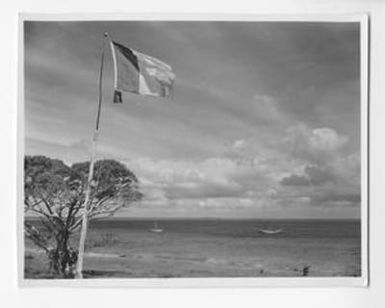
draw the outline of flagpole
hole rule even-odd
[[[95,130],[93,134],[92,143],[91,155],[89,169],[85,198],[82,215],[82,221],[80,237],[79,242],[78,257],[76,267],[76,273],[75,277],[79,279],[83,278],[82,274],[84,257],[85,244],[88,226],[88,211],[90,202],[91,192],[91,186],[94,172],[94,168],[97,146],[98,137],[100,120],[101,113],[102,99],[102,86],[103,70],[104,62],[105,40],[108,36],[106,32],[104,35],[103,42],[101,58],[100,70],[99,77],[99,90],[98,105]]]

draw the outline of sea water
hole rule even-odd
[[[138,277],[199,277],[280,276],[359,276],[361,272],[361,225],[359,220],[239,220],[205,219],[113,219],[94,221],[90,228],[90,239],[107,234],[116,240],[107,248],[101,248],[101,252],[109,252],[128,255],[131,260],[129,266],[131,275]],[[279,234],[265,234],[260,232],[261,229],[274,230],[281,229]],[[151,233],[155,220],[159,228],[163,229],[162,233]]]

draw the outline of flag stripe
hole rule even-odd
[[[121,45],[117,43],[113,42],[115,51],[117,66],[117,78],[116,89],[130,92],[139,93],[139,70],[138,59],[132,50]]]
[[[140,86],[139,90],[141,95],[142,94],[147,95],[158,96],[161,91],[161,88],[158,82],[153,78],[149,75],[144,62],[143,57],[139,56],[141,55],[135,51],[137,55],[139,68],[140,70],[140,78],[139,80]]]
[[[116,90],[117,86],[118,73],[117,66],[116,54],[115,49],[112,40],[109,40],[112,56],[113,60],[114,72],[114,87]]]
[[[139,93],[145,95],[156,95],[156,93],[153,93],[149,87],[146,80],[142,74],[139,74]]]
[[[118,43],[114,42],[114,45],[117,46],[118,50],[128,59],[137,70],[138,72],[139,70],[138,59],[135,53],[130,49]]]

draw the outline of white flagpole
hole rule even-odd
[[[100,70],[99,79],[99,89],[98,108],[96,121],[96,125],[92,140],[92,146],[90,163],[89,168],[89,173],[87,182],[87,186],[84,204],[82,216],[82,223],[80,237],[79,242],[78,257],[76,267],[76,273],[75,277],[79,279],[84,278],[82,274],[84,257],[85,244],[88,226],[88,211],[90,203],[91,189],[92,182],[94,171],[94,165],[95,161],[100,121],[102,100],[102,83],[104,60],[104,54],[105,38],[109,36],[105,32],[103,40],[103,44],[101,58]]]

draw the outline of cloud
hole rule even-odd
[[[128,162],[130,163],[128,164],[145,176],[150,176],[153,180],[167,184],[191,182],[199,182],[201,181],[219,184],[228,184],[228,176],[226,175],[233,173],[237,167],[235,162],[229,159],[223,158],[208,158],[201,161],[181,160],[155,160],[148,158],[143,158]]]
[[[313,129],[304,124],[297,124],[289,127],[286,131],[286,135],[283,141],[283,145],[294,155],[299,158],[307,160],[316,163],[323,163],[328,160],[337,155],[340,150],[346,145],[349,139],[347,136],[341,135],[331,128],[323,127],[325,128],[317,128]]]
[[[303,124],[297,124],[289,127],[286,132],[282,145],[287,149],[293,160],[297,161],[297,165],[303,165],[299,171],[287,174],[282,178],[280,184],[288,186],[319,186],[333,183],[336,185],[359,185],[360,179],[360,156],[359,152],[350,154],[346,154],[348,146],[349,138],[339,134],[334,130],[330,128],[317,128],[313,129]]]
[[[359,186],[361,181],[361,156],[359,152],[358,152],[338,157],[331,163],[331,167],[334,171],[336,178],[341,179],[352,185]]]
[[[239,140],[236,140],[232,146],[232,149],[237,152],[241,152],[247,147],[247,143],[246,140],[242,139],[237,139]]]
[[[242,166],[254,171],[254,173],[272,180],[278,178],[283,174],[287,173],[288,170],[292,170],[295,166],[290,156],[289,158],[286,153],[276,146],[277,142],[272,138],[266,142],[265,138],[261,138],[259,130],[257,135],[246,138],[237,139],[223,151],[223,156],[235,162],[238,166]]]
[[[329,170],[324,169],[320,167],[316,166],[307,165],[304,169],[304,175],[298,175],[294,174],[283,178],[280,183],[285,186],[318,186],[333,182],[335,181],[335,177],[333,173]]]
[[[312,134],[310,137],[310,145],[315,149],[323,151],[335,151],[339,149],[347,143],[348,139],[346,136],[342,136],[337,134],[333,129],[329,128],[316,128],[318,129],[313,129]]]
[[[328,183],[345,183],[352,182],[352,178],[356,179],[359,175],[360,171],[360,153],[346,154],[347,147],[349,141],[348,137],[339,134],[334,130],[330,128],[311,128],[304,124],[291,125],[286,131],[286,134],[281,145],[282,150],[287,149],[287,153],[301,166],[300,170],[288,174],[283,177],[281,183],[283,185],[292,185],[296,186],[301,185],[306,186],[310,185],[317,186],[324,185]]]
[[[324,191],[322,194],[315,195],[311,197],[311,205],[334,206],[359,206],[361,201],[361,194],[356,192],[342,192],[333,190]]]
[[[312,185],[322,185],[329,182],[334,182],[334,177],[333,173],[317,166],[306,166],[305,168],[305,172],[308,176],[309,180]]]
[[[164,203],[180,200],[193,200],[198,203],[203,201],[206,207],[220,201],[223,207],[230,206],[227,200],[231,200],[238,206],[243,207],[251,202],[245,201],[251,198],[268,199],[272,197],[276,192],[271,185],[271,179],[248,162],[234,158],[227,157],[212,157],[200,160],[156,160],[148,158],[144,158],[128,161],[127,164],[139,178],[145,194],[150,196],[144,199],[151,201],[158,195],[164,199]],[[245,150],[247,143],[244,139],[238,139],[229,147],[235,151]],[[205,202],[209,199],[216,200],[215,202]]]
[[[309,207],[329,208],[332,207],[343,207],[347,206],[352,207],[360,207],[361,196],[359,187],[338,185],[331,184],[327,184],[322,186],[312,186],[308,185],[304,186],[283,186],[274,198],[278,204],[287,207],[297,206],[299,205]]]
[[[228,159],[218,158],[211,158],[196,162],[192,161],[162,160],[154,160],[148,158],[144,159],[138,159],[127,163],[138,176],[146,191],[156,190],[162,190],[165,196],[169,199],[177,199],[190,198],[194,199],[201,198],[210,198],[231,196],[238,195],[241,186],[233,180],[231,175],[235,173],[237,168],[235,163]]]
[[[333,207],[360,206],[360,156],[359,152],[353,153],[346,153],[349,149],[349,138],[336,132],[334,129],[326,127],[320,128],[312,128],[302,123],[298,123],[287,128],[286,134],[281,145],[283,152],[285,148],[287,153],[298,166],[283,176],[279,181],[281,189],[278,190],[278,199],[287,204],[301,204],[304,206]]]
[[[308,186],[310,185],[310,181],[309,180],[306,176],[298,175],[290,175],[290,176],[283,178],[280,183],[285,186]]]

